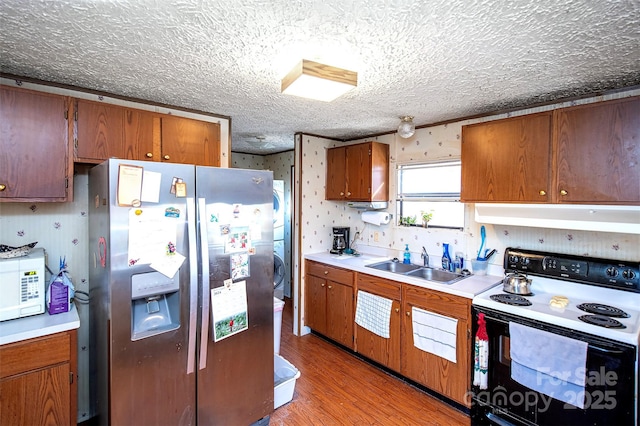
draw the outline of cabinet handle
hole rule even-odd
[[[6,185],[2,184],[0,184],[0,192],[5,191],[6,187]]]
[[[144,155],[148,158],[152,158],[153,156],[154,155],[150,152],[148,152]]]
[[[351,192],[347,192],[347,196],[350,196],[352,193]]]
[[[411,315],[409,311],[407,311],[406,314],[409,318]]]
[[[328,285],[328,289],[331,289],[333,287],[330,285]]]
[[[344,196],[345,195],[344,192],[340,192],[340,196]]]
[[[544,196],[548,193],[545,192],[547,191],[541,190],[539,191],[539,195]]]
[[[564,196],[568,195],[568,192],[565,190],[561,190],[560,193],[560,195]]]
[[[321,287],[325,287],[325,283],[323,283],[322,282]]]
[[[399,313],[399,310],[401,309],[397,308],[395,310],[396,313]]]
[[[324,275],[328,275],[329,272],[328,271],[324,271]]]
[[[168,155],[164,155],[163,158],[165,160],[170,160],[170,156]]]

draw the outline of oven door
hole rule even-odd
[[[637,384],[635,378],[636,347],[586,334],[514,316],[489,309],[473,306],[473,336],[477,331],[477,317],[479,312],[484,312],[489,342],[488,375],[488,387],[485,391],[473,386],[472,424],[527,425],[635,425],[635,397],[637,393]],[[583,409],[540,393],[522,385],[511,378],[509,322],[515,322],[549,332],[559,334],[588,343],[586,363],[586,380]]]

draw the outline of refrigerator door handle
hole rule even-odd
[[[187,375],[195,372],[195,361],[196,343],[197,321],[198,291],[198,282],[197,277],[198,273],[197,266],[196,220],[196,211],[194,198],[188,198],[186,205],[186,214],[188,238],[189,264],[190,271],[189,282],[189,321],[188,344]]]
[[[203,198],[199,198],[198,203],[200,222],[200,250],[202,258],[202,301],[201,334],[199,365],[200,370],[206,368],[207,360],[208,339],[209,331],[210,302],[209,281],[209,262],[208,239],[206,221],[206,200]]]

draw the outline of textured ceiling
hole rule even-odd
[[[0,68],[2,72],[224,115],[232,118],[232,151],[252,153],[277,152],[293,148],[293,134],[298,131],[340,139],[349,139],[395,130],[401,115],[413,115],[419,125],[632,86],[640,85],[640,4],[638,0],[583,1],[533,0],[380,0],[305,0],[57,0],[53,1],[5,0],[0,1]],[[358,71],[358,88],[329,104],[280,94],[280,80],[302,58]]]

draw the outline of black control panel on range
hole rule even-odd
[[[563,280],[636,292],[640,292],[640,262],[631,262],[569,255],[511,248],[507,248],[504,257],[504,269],[508,272],[518,272]]]

